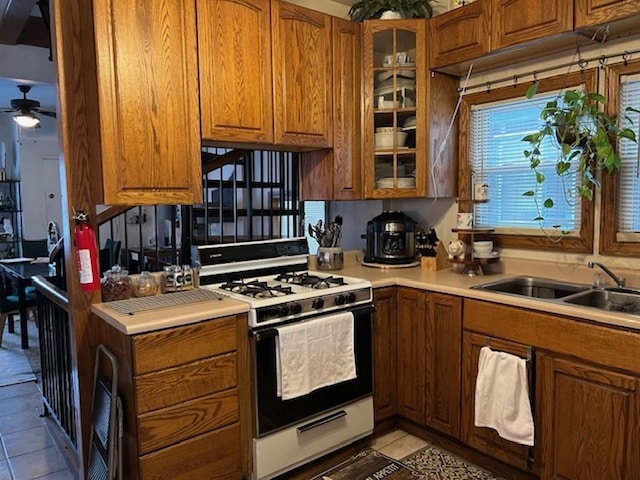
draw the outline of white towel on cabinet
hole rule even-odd
[[[320,388],[357,378],[354,348],[354,318],[352,312],[346,312],[277,328],[276,353],[277,394],[286,400],[305,395]]]
[[[521,444],[530,446],[534,446],[534,425],[528,391],[526,360],[514,355],[503,352],[493,351],[488,347],[483,347],[480,352],[475,397],[475,426],[494,428],[502,438]]]

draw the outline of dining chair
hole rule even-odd
[[[100,266],[101,272],[108,270],[113,266],[119,263],[119,258],[121,246],[121,241],[115,241],[110,238],[106,240],[104,248],[100,249],[99,256]]]
[[[13,317],[20,314],[19,307],[19,298],[17,294],[13,294],[7,291],[7,285],[3,276],[0,276],[0,347],[1,349],[4,330],[8,317],[12,325]],[[36,312],[36,292],[30,292],[25,294],[27,311],[32,313],[35,318]]]

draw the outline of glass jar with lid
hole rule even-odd
[[[120,266],[116,265],[106,272],[102,282],[102,298],[105,302],[121,300],[130,298],[132,293],[132,283],[127,270],[123,269]]]
[[[133,293],[135,297],[144,297],[156,295],[158,292],[159,287],[158,283],[153,275],[148,271],[142,271],[135,281],[133,285]]]

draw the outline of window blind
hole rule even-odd
[[[640,233],[640,186],[639,169],[640,157],[638,144],[626,139],[621,139],[618,145],[618,152],[622,163],[619,173],[620,180],[618,194],[618,229],[619,235]],[[621,126],[632,128],[635,132],[637,137],[640,138],[640,115],[634,112],[626,112],[626,108],[630,106],[639,109],[640,105],[640,75],[624,76],[620,88],[620,110],[618,114],[621,121]],[[635,235],[635,236],[626,240],[640,241],[640,236]],[[630,119],[624,118],[626,115]]]
[[[480,228],[494,228],[505,233],[520,233],[541,234],[538,222],[534,220],[539,215],[534,199],[522,194],[536,187],[536,176],[523,152],[530,147],[528,143],[521,140],[526,136],[538,130],[541,124],[540,113],[545,104],[557,97],[557,93],[536,96],[534,100],[522,98],[473,106],[471,114],[469,141],[469,161],[473,172],[472,181],[486,183],[489,187],[489,202],[477,205],[475,211],[475,225]],[[561,230],[572,231],[580,230],[580,200],[567,201],[564,191],[574,189],[578,180],[577,176],[567,177],[564,182],[555,173],[557,146],[549,137],[541,148],[542,163],[539,169],[546,176],[546,180],[541,186],[537,199],[540,205],[550,196],[554,201],[554,207],[542,213],[545,228],[559,225]]]

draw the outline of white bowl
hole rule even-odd
[[[399,129],[398,127],[394,127],[390,126],[388,127],[377,127],[376,129],[376,133],[392,133],[398,131]]]
[[[476,241],[474,242],[473,243],[473,249],[475,253],[485,256],[490,254],[493,249],[493,242],[491,241]]]
[[[406,141],[408,134],[405,132],[397,131],[399,132],[383,132],[374,134],[374,143],[376,148],[394,148],[394,135],[396,138],[396,146],[403,147]]]

